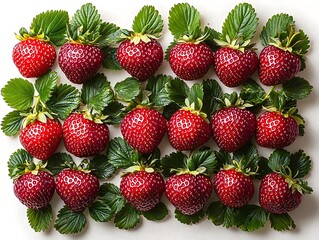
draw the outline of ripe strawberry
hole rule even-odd
[[[222,170],[217,173],[214,178],[213,183],[214,189],[220,201],[225,205],[232,208],[236,208],[241,207],[248,203],[252,198],[254,194],[254,186],[251,178],[247,176],[242,173],[237,171],[234,168],[229,170]]]
[[[41,170],[35,174],[32,172],[28,172],[24,174],[14,181],[14,192],[16,196],[20,201],[23,204],[29,208],[38,210],[44,208],[48,205],[51,200],[54,193],[56,187],[54,179],[52,175],[46,171]]]
[[[33,123],[29,123],[26,127],[21,129],[19,137],[21,143],[26,150],[33,156],[38,159],[44,160],[48,158],[53,155],[59,146],[62,138],[62,129],[61,125],[58,121],[51,119],[47,118],[46,123],[37,120]]]
[[[56,51],[54,47],[50,44],[44,41],[32,38],[28,38],[22,41],[21,41],[14,46],[12,55],[13,61],[16,66],[22,75],[27,78],[34,78],[42,76],[50,70],[54,64],[56,59]]]
[[[223,47],[215,52],[214,57],[214,64],[213,64],[215,72],[218,77],[223,84],[228,87],[236,87],[242,84],[257,70],[258,66],[258,58],[257,53],[250,49],[246,49],[242,51],[228,47]]]
[[[206,43],[202,42],[197,44],[185,42],[186,43],[179,43],[174,46],[170,51],[169,56],[169,63],[171,68],[176,75],[180,78],[185,80],[189,80],[200,79],[206,74],[213,63],[213,52]]]
[[[207,201],[210,197],[212,192],[212,183],[210,178],[201,174],[196,175],[190,174],[173,175],[168,178],[165,187],[166,195],[169,201],[181,212],[186,215],[192,215],[196,213],[202,209]]]
[[[107,125],[103,124],[95,123],[94,121],[84,118],[83,114],[79,113],[72,113],[64,122],[62,127],[63,131],[63,137],[66,149],[71,153],[78,157],[86,157],[96,155],[102,152],[106,148],[109,141],[109,130]]]
[[[142,153],[150,153],[154,151],[161,141],[165,133],[167,128],[166,121],[162,114],[156,110],[144,107],[137,107],[127,114],[123,119],[121,123],[121,131],[124,138],[128,143],[132,147]]]
[[[254,114],[250,111],[245,109],[241,109],[233,106],[234,107],[227,107],[219,110],[213,114],[211,121],[212,136],[216,142],[218,147],[223,150],[228,152],[232,152],[237,150],[242,147],[251,139],[255,132],[257,124],[256,118]]]
[[[293,210],[298,207],[301,202],[302,198],[302,194],[298,191],[293,191],[287,182],[285,177],[277,173],[270,173],[263,177],[260,185],[259,194],[259,202],[261,206],[266,210],[271,213],[278,214],[283,214]]]
[[[299,57],[288,51],[285,51],[274,46],[266,46],[261,52],[259,58],[259,78],[262,84],[269,86],[285,83],[296,75],[300,71],[301,67],[301,61]]]
[[[57,175],[56,180],[56,190],[58,194],[64,202],[71,210],[75,212],[79,212],[90,206],[97,196],[99,189],[99,181],[97,177],[90,173],[79,170],[69,169],[64,169]]]
[[[193,150],[200,146],[204,144],[210,139],[211,133],[209,125],[204,118],[189,110],[181,109],[174,113],[168,122],[168,138],[170,143],[172,147],[180,151]]]
[[[58,62],[61,69],[70,81],[77,84],[81,84],[87,81],[95,75],[102,65],[103,57],[103,52],[99,47],[87,44],[71,43],[65,43],[61,48],[58,55]]]
[[[139,171],[137,172],[129,173],[123,176],[120,183],[120,189],[122,194],[126,199],[130,203],[139,211],[148,211],[155,207],[160,201],[165,189],[165,184],[163,178],[159,172],[153,172]]]
[[[122,42],[119,46],[117,53],[117,59],[121,66],[131,75],[139,80],[144,81],[154,75],[162,63],[163,59],[163,55],[164,55],[162,47],[158,41],[153,39],[149,42],[140,41],[136,44],[130,40],[126,40]]]
[[[267,111],[260,115],[257,120],[256,141],[260,146],[268,148],[275,148],[273,149],[283,148],[293,143],[297,137],[299,133],[298,123],[290,116],[286,117],[278,112],[271,112]]]

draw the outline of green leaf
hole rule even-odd
[[[11,154],[7,163],[9,173],[9,177],[13,178],[14,177],[18,175],[16,174],[23,173],[24,173],[25,168],[26,164],[30,164],[33,163],[33,158],[26,150],[22,149],[18,149],[18,150]]]
[[[292,46],[292,50],[295,54],[296,53],[300,55],[303,55],[307,53],[309,48],[310,48],[310,41],[308,37],[303,31],[304,30],[299,29],[298,33],[292,40],[290,45]],[[305,66],[302,66],[301,69],[301,71],[304,70]],[[301,64],[304,65],[306,64]],[[304,60],[303,58],[302,60]]]
[[[4,134],[8,136],[14,136],[19,132],[22,127],[23,121],[26,118],[22,116],[21,117],[21,112],[17,110],[15,110],[6,114],[3,118],[1,124],[1,128]]]
[[[27,214],[28,220],[30,225],[36,232],[45,231],[49,228],[52,222],[53,216],[51,205],[49,204],[47,207],[37,210],[29,208],[27,210]]]
[[[94,110],[97,111],[102,111],[109,103],[113,101],[114,95],[113,91],[111,87],[109,80],[108,82],[106,76],[102,73],[97,73],[94,77],[87,82],[83,84],[81,92],[81,96],[83,103],[87,105],[88,109]]]
[[[108,104],[108,106],[104,109],[102,113],[107,116],[108,116],[106,120],[105,121],[106,124],[115,125],[120,124],[122,120],[125,115],[125,112],[123,111],[125,107],[123,104],[117,101],[112,101],[112,102]]]
[[[48,159],[47,160],[47,164],[46,168],[55,176],[59,173],[65,168],[66,168],[66,165],[71,165],[75,164],[75,163],[70,155],[66,153],[55,153]]]
[[[220,168],[221,168],[225,165],[229,165],[233,164],[233,160],[232,156],[228,152],[221,150],[217,151],[215,151],[215,154],[219,169]],[[218,169],[217,167],[216,169]]]
[[[292,218],[287,214],[270,214],[269,217],[269,219],[271,223],[271,228],[272,228],[278,231],[285,231],[293,229],[295,229],[296,226]]]
[[[187,84],[182,80],[178,78],[174,78],[176,79],[172,79],[167,85],[166,83],[166,92],[169,94],[169,98],[171,99],[171,101],[176,103],[181,106],[184,106],[185,104],[185,100],[187,97],[190,90]]]
[[[249,79],[244,83],[240,92],[240,98],[244,100],[247,103],[249,103],[253,105],[262,105],[265,100],[266,94],[265,90],[255,81],[251,79]]]
[[[67,206],[64,206],[63,208],[59,210],[54,226],[57,231],[62,234],[73,234],[81,232],[84,228],[87,222],[86,218],[83,212],[74,212],[70,210]]]
[[[264,227],[267,220],[268,215],[266,211],[262,208],[260,206],[254,205],[246,205],[242,207],[237,209],[236,225],[240,227],[240,229],[244,230],[245,231],[252,232],[260,229]]]
[[[142,212],[142,215],[147,219],[151,221],[159,221],[164,219],[168,214],[168,210],[164,203],[160,202],[154,207],[154,208],[148,211]]]
[[[283,149],[276,149],[278,150],[274,150],[272,154],[270,155],[268,164],[269,168],[273,170],[273,171],[277,171],[281,170],[287,166],[288,166],[291,160],[290,159],[290,153],[287,151]]]
[[[68,11],[58,10],[50,10],[45,12],[44,12],[37,15],[33,20],[30,28],[32,32],[33,32],[38,35],[44,34],[45,37],[49,38],[50,42],[57,46],[61,46],[65,41],[65,37],[66,25],[69,21]]]
[[[99,31],[101,36],[100,37],[98,42],[100,47],[105,47],[109,45],[110,45],[110,36],[116,32],[120,29],[119,27],[112,23],[106,22],[102,22],[100,26],[100,27]]]
[[[216,80],[210,79],[203,81],[203,103],[202,112],[206,113],[209,118],[217,109],[218,109],[220,104],[215,100],[217,99],[221,99],[223,96],[223,92],[221,87]]]
[[[135,78],[131,77],[129,77],[124,80],[115,84],[114,89],[117,94],[119,98],[127,102],[131,101],[141,93],[141,82]]]
[[[169,120],[173,114],[181,108],[180,106],[173,102],[165,106],[163,111],[163,115],[166,120]]]
[[[140,215],[138,211],[131,205],[127,203],[115,216],[114,220],[115,226],[119,228],[120,229],[131,229],[135,227],[139,224],[140,220]]]
[[[154,35],[152,36],[158,37],[160,36],[162,31],[163,31],[163,21],[160,15],[159,14],[158,10],[155,9],[154,6],[144,6],[135,17],[134,20],[132,27],[133,31],[136,33]]]
[[[298,77],[295,77],[283,84],[283,90],[286,96],[289,98],[300,100],[309,96],[313,88],[313,86],[309,84],[310,83],[306,80],[302,78]]]
[[[209,205],[209,206],[206,213],[209,220],[211,220],[213,224],[217,226],[221,225],[224,227],[228,228],[234,226],[235,226],[236,221],[236,217],[234,208],[230,208],[224,205],[220,202],[214,202]]]
[[[256,175],[254,176],[258,179],[261,179],[266,175],[273,172],[273,171],[268,165],[268,159],[262,156],[263,157],[260,157],[258,165],[259,165],[258,171]]]
[[[166,75],[158,75],[150,78],[147,83],[145,89],[146,90],[150,91],[152,93],[149,97],[150,102],[154,103],[156,107],[157,106],[165,106],[171,103],[171,99],[170,99],[166,90],[166,86],[172,79],[170,76]]]
[[[186,215],[182,213],[178,210],[176,208],[175,213],[175,218],[180,222],[184,224],[191,225],[191,224],[195,224],[199,222],[205,217],[205,214],[203,210],[201,210],[196,213],[192,215]]]
[[[169,155],[164,156],[161,160],[161,164],[162,166],[163,172],[162,172],[165,177],[169,177],[171,174],[171,170],[174,169],[186,169],[187,166],[186,165],[187,156],[183,153],[179,151],[178,152],[174,152],[169,154]]]
[[[71,112],[79,106],[80,100],[80,92],[74,87],[70,85],[66,84],[60,84],[55,90],[52,94],[51,98],[48,101],[46,105],[53,113],[57,114],[60,119],[64,120],[69,116]]]
[[[220,39],[221,33],[220,33],[213,29],[207,26],[205,26],[203,34],[205,36],[207,36],[204,41],[213,51],[217,51],[219,48],[220,47],[216,44],[215,39]]]
[[[112,177],[116,170],[116,169],[113,165],[109,163],[107,157],[104,155],[97,155],[99,156],[95,156],[90,162],[93,168],[92,173],[100,179],[107,179],[111,177]]]
[[[190,157],[187,161],[187,166],[190,171],[194,171],[199,168],[204,168],[206,169],[205,173],[208,174],[210,174],[216,170],[216,165],[217,163],[215,153],[209,148],[203,147],[192,153]]]
[[[95,221],[100,222],[106,222],[110,221],[113,217],[113,212],[111,208],[102,201],[94,201],[89,208],[89,213],[90,215]]]
[[[302,178],[306,176],[310,172],[312,165],[312,163],[309,156],[302,150],[300,150],[295,153],[291,154],[290,159],[289,167],[292,173],[293,178]]]
[[[201,33],[201,16],[197,9],[187,3],[180,3],[176,4],[170,9],[169,14],[168,23],[168,27],[175,39],[179,39],[183,37],[185,35],[191,38],[192,39],[196,39],[200,37]]]
[[[126,201],[122,195],[120,189],[115,185],[111,183],[104,183],[100,186],[99,195],[99,199],[103,201],[108,206],[111,208],[113,213],[118,213],[124,206],[126,202]]]
[[[229,13],[223,25],[222,30],[222,40],[228,42],[226,36],[230,37],[230,42],[234,40],[239,40],[239,44],[241,44],[248,40],[252,39],[257,29],[258,23],[258,19],[255,10],[251,4],[245,3],[240,3]]]
[[[257,147],[249,142],[245,145],[245,146],[238,150],[233,153],[233,157],[237,162],[241,162],[242,167],[245,169],[249,169],[252,171],[254,171],[258,169],[258,165],[260,158]]]
[[[189,102],[189,104],[194,104],[194,109],[197,110],[201,110],[203,103],[203,95],[204,97],[203,84],[201,83],[196,83],[191,86],[190,90],[187,95],[187,98]]]
[[[117,59],[117,48],[107,47],[105,47],[102,49],[103,53],[103,59],[102,66],[107,69],[116,70],[121,70],[122,68]]]
[[[36,79],[35,83],[35,87],[39,94],[40,98],[43,103],[47,103],[45,102],[48,101],[57,85],[58,76],[57,73],[58,72],[50,71],[48,73]]]
[[[34,99],[34,88],[32,84],[32,83],[27,80],[20,78],[15,78],[9,80],[6,85],[2,88],[1,93],[3,97],[5,102],[11,107],[17,110],[27,110],[32,107]]]
[[[133,150],[125,140],[119,137],[117,137],[112,140],[109,143],[108,151],[107,151],[106,155],[109,162],[111,164],[117,169],[124,168],[134,165],[134,163],[132,159],[133,151]]]

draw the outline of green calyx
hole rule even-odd
[[[237,172],[241,173],[246,176],[252,176],[257,174],[258,170],[258,166],[257,164],[255,170],[253,170],[249,167],[246,167],[243,163],[243,159],[238,160],[240,161],[234,160],[233,159],[232,164],[228,164],[224,165],[223,169],[226,170],[235,170]]]
[[[190,174],[195,176],[201,174],[207,175],[206,174],[207,169],[204,167],[200,167],[195,170],[183,169],[171,169],[171,173],[175,173],[177,175]]]
[[[32,161],[27,161],[27,160],[22,164],[17,164],[13,170],[10,175],[13,180],[17,179],[21,176],[27,173],[31,173],[35,175],[37,175],[39,171],[44,171],[51,172],[47,169],[46,168],[47,162],[40,161],[36,164]]]
[[[290,187],[293,193],[297,191],[302,194],[309,194],[313,191],[311,187],[309,187],[307,182],[304,181],[299,179],[299,180],[294,179],[294,176],[292,176],[292,172],[290,168],[287,165],[285,168],[278,172],[280,174],[284,176],[285,177],[285,181],[288,183],[289,189]]]
[[[253,104],[248,103],[243,100],[238,94],[235,90],[234,92],[230,93],[232,94],[226,93],[223,95],[223,99],[216,99],[220,104],[222,108],[236,107],[240,109],[243,109],[248,108],[253,106]]]
[[[189,111],[194,114],[201,117],[207,122],[209,122],[207,118],[207,114],[201,111],[203,105],[202,100],[198,98],[197,100],[197,104],[194,102],[190,103],[189,99],[187,97],[185,100],[185,106],[181,108],[182,110]]]

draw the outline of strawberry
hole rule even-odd
[[[257,144],[263,147],[276,149],[281,148],[288,146],[293,143],[299,134],[299,130],[297,121],[291,116],[285,116],[279,112],[276,111],[274,112],[267,111],[260,115],[257,120],[256,139]]]
[[[156,172],[147,172],[143,170],[135,172],[129,173],[123,176],[120,183],[120,189],[122,194],[128,202],[132,204],[137,210],[142,211],[148,211],[152,209],[159,203],[162,196],[165,190],[165,184],[163,178],[160,173]]]
[[[27,78],[34,78],[42,76],[50,70],[54,64],[56,59],[56,51],[54,47],[50,44],[44,41],[30,38],[25,40],[21,41],[14,46],[12,55],[13,61],[16,66],[22,75]]]
[[[200,146],[204,144],[210,139],[211,133],[209,124],[205,118],[195,111],[189,110],[180,109],[174,113],[171,117],[168,122],[168,137],[169,141],[173,148],[182,151],[193,150]]]
[[[302,194],[298,191],[292,189],[289,185],[286,179],[283,175],[276,173],[270,173],[265,175],[262,180],[260,185],[259,194],[259,201],[260,205],[270,213],[279,214],[283,214],[293,210],[297,208],[301,202],[302,198]]]
[[[228,47],[223,47],[215,52],[214,57],[214,64],[213,64],[215,72],[218,77],[223,84],[228,87],[236,87],[242,84],[257,70],[258,66],[258,58],[257,53],[250,49],[246,49],[242,51]]]
[[[72,82],[77,84],[81,84],[91,79],[97,72],[101,68],[103,59],[103,52],[99,47],[87,44],[73,43],[65,43],[60,49],[58,56],[58,62],[61,69],[68,79]]]
[[[218,147],[223,150],[229,152],[234,152],[242,147],[251,139],[255,132],[257,124],[256,118],[254,114],[250,111],[246,109],[241,109],[235,106],[223,108],[213,114],[211,120],[211,125],[212,135],[217,144]]]
[[[189,80],[200,79],[206,74],[213,63],[213,52],[206,43],[202,42],[197,44],[191,43],[185,42],[187,43],[181,43],[177,44],[170,50],[169,57],[169,63],[171,68],[176,75],[180,78],[185,80]]]
[[[234,169],[230,169],[228,170],[222,170],[217,173],[214,177],[213,184],[214,189],[220,201],[225,205],[232,208],[238,208],[243,206],[247,204],[252,198],[254,194],[254,185],[250,177]]]
[[[152,153],[162,140],[167,128],[165,119],[159,111],[145,107],[136,107],[127,114],[123,119],[121,123],[121,132],[124,138],[128,143],[132,147],[142,153]]]
[[[168,199],[179,211],[186,215],[192,215],[196,213],[202,209],[207,201],[210,197],[212,192],[212,183],[210,178],[202,174],[196,175],[185,173],[187,174],[176,174],[169,177],[166,182],[165,188],[165,192]]]
[[[64,122],[62,127],[63,133],[63,137],[66,149],[71,153],[78,157],[86,157],[96,155],[102,152],[106,148],[109,141],[109,130],[107,125],[103,124],[97,123],[89,119],[84,118],[84,115],[80,113],[72,113]]]
[[[24,174],[18,178],[14,181],[14,192],[16,196],[20,201],[23,204],[29,208],[38,210],[44,208],[48,206],[52,198],[55,191],[56,185],[52,174],[46,171],[41,170],[35,173],[30,171]]]
[[[64,169],[56,176],[56,190],[58,194],[64,202],[71,210],[75,212],[79,212],[83,211],[90,206],[97,196],[99,189],[99,182],[98,178],[94,175],[92,173],[74,169]]]
[[[42,122],[38,120],[30,123],[25,127],[20,130],[20,136],[19,134],[20,141],[24,148],[33,156],[39,159],[44,160],[48,158],[53,155],[59,146],[62,138],[62,129],[61,125],[58,121],[48,118],[47,117],[46,122]]]

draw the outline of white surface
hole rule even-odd
[[[319,222],[319,214],[317,200],[319,196],[317,176],[319,172],[319,167],[317,163],[319,142],[319,127],[317,118],[319,117],[318,90],[319,69],[316,65],[319,61],[318,45],[319,41],[319,27],[316,0],[304,1],[280,1],[276,0],[258,1],[249,1],[254,7],[260,20],[259,27],[255,38],[257,42],[261,28],[272,15],[283,12],[293,16],[298,27],[302,28],[308,35],[311,41],[311,48],[307,56],[307,69],[298,75],[307,79],[314,87],[312,94],[298,104],[301,113],[306,121],[306,135],[297,139],[288,149],[294,152],[301,148],[313,159],[313,170],[307,179],[315,192],[311,195],[305,196],[299,208],[291,213],[297,226],[296,230],[282,233],[271,230],[269,224],[262,230],[252,233],[243,232],[236,229],[226,229],[222,227],[217,227],[207,220],[193,226],[183,225],[174,219],[172,206],[167,204],[171,212],[170,216],[162,222],[151,222],[143,219],[142,224],[134,230],[129,231],[116,229],[112,223],[97,223],[88,217],[88,224],[82,233],[74,235],[61,235],[52,226],[46,233],[36,233],[29,227],[26,215],[26,208],[14,196],[12,188],[12,182],[9,178],[6,164],[11,153],[21,147],[17,137],[6,137],[1,131],[0,136],[1,147],[0,176],[1,187],[0,200],[0,224],[1,234],[6,239],[15,240],[20,239],[84,239],[105,240],[128,239],[132,240],[139,239],[231,239],[246,239],[317,239]],[[11,58],[12,47],[18,42],[13,35],[23,26],[28,29],[33,18],[36,14],[51,9],[63,9],[69,11],[70,17],[83,4],[89,2],[84,0],[74,1],[47,0],[25,1],[12,0],[7,2],[0,15],[1,29],[1,76],[0,89],[4,86],[9,79],[21,76],[14,65]],[[156,1],[152,0],[130,1],[121,0],[113,1],[92,0],[91,2],[97,7],[103,19],[125,28],[131,29],[132,22],[134,17],[143,5],[150,4],[155,6],[163,17],[165,26],[163,37],[160,41],[165,50],[172,38],[167,28],[167,19],[169,10],[176,1]],[[212,1],[188,0],[187,2],[196,7],[202,13],[202,21],[204,25],[208,24],[217,30],[221,30],[222,23],[231,9],[240,1],[233,0],[223,1]],[[118,72],[102,70],[113,84],[117,81],[122,80],[128,76],[124,71]],[[1,120],[5,114],[11,110],[0,97],[0,114]],[[51,206],[57,211],[62,205],[61,200],[55,195]],[[160,73],[173,74],[165,60],[159,71]],[[161,145],[164,154],[170,152],[171,150],[166,139]],[[120,134],[118,128],[111,127],[111,138]],[[61,82],[68,82],[55,64],[54,70],[59,72]],[[216,79],[215,73],[211,70],[206,77]],[[268,157],[269,151],[261,148],[260,153]],[[119,178],[115,177],[111,182],[118,183]],[[210,146],[216,147],[211,139]],[[258,42],[259,52],[261,46]],[[212,199],[216,199],[214,193]],[[231,90],[225,88],[226,92]],[[64,151],[62,145],[60,150]]]

